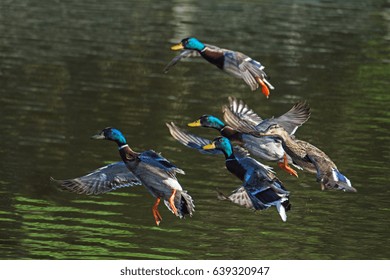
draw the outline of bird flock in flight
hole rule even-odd
[[[172,137],[185,146],[205,154],[213,155],[218,154],[224,155],[227,170],[241,180],[242,184],[230,194],[226,195],[217,189],[217,198],[254,210],[263,210],[275,206],[282,220],[287,221],[287,213],[291,208],[290,193],[278,178],[272,168],[259,161],[276,161],[279,167],[291,175],[298,177],[296,169],[314,174],[322,190],[333,189],[351,192],[356,192],[350,181],[338,169],[334,162],[322,151],[313,145],[294,136],[296,130],[310,118],[310,108],[306,102],[298,102],[286,113],[278,117],[264,118],[255,113],[244,101],[229,96],[228,104],[222,107],[222,119],[212,115],[204,115],[188,124],[188,127],[205,127],[217,130],[220,136],[210,140],[184,130],[172,122],[166,124]],[[91,138],[109,140],[116,143],[122,160],[100,168],[86,175],[77,178],[62,180],[51,179],[59,188],[80,194],[97,195],[125,187],[143,185],[156,200],[152,208],[152,213],[157,226],[163,218],[157,209],[161,200],[172,213],[178,217],[192,216],[195,208],[193,198],[182,188],[175,174],[185,174],[182,170],[158,153],[152,150],[137,152],[131,149],[121,131],[112,127],[107,127]],[[164,70],[166,73],[182,59],[192,57],[201,57],[228,74],[241,79],[254,91],[260,88],[262,93],[268,98],[273,87],[261,63],[240,52],[221,48],[203,43],[194,37],[190,37],[171,47],[171,51],[182,51],[168,63]]]

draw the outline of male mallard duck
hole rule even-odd
[[[275,205],[283,221],[287,220],[286,212],[291,208],[289,201],[289,193],[285,188],[282,183],[274,174],[271,168],[262,164],[249,156],[241,157],[235,155],[233,148],[229,140],[224,137],[218,137],[209,144],[203,147],[204,150],[211,150],[216,149],[222,151],[225,156],[225,162],[226,168],[243,182],[242,186],[233,192],[233,194],[228,197],[220,193],[220,198],[228,199],[234,203],[256,210],[263,210]]]
[[[281,217],[285,221],[287,217],[285,212],[290,209],[288,198],[288,193],[280,182],[273,173],[271,167],[264,165],[250,157],[246,151],[240,147],[236,146],[233,147],[228,139],[223,137],[218,138],[213,141],[186,132],[182,130],[173,123],[166,123],[172,136],[181,143],[187,147],[195,149],[204,154],[224,154],[226,158],[226,168],[244,182],[242,186],[234,191],[230,196],[226,196],[218,191],[218,199],[228,200],[243,207],[258,210],[266,209],[273,205],[276,206]]]
[[[251,90],[254,91],[261,86],[262,93],[268,98],[270,93],[269,89],[275,89],[267,80],[267,76],[264,70],[264,66],[259,62],[240,52],[220,48],[212,45],[204,44],[197,39],[192,37],[184,39],[179,43],[171,47],[171,50],[183,50],[180,54],[173,59],[165,68],[164,71],[168,72],[170,68],[183,58],[201,56],[209,62],[213,64],[222,70],[236,77],[244,80],[246,84],[250,86]]]
[[[109,127],[104,129],[98,134],[92,137],[92,139],[104,139],[116,142],[119,148],[119,152],[124,164],[128,170],[128,174],[124,174],[123,165],[119,163],[115,163],[100,169],[88,175],[79,178],[67,180],[57,181],[63,189],[74,192],[92,194],[97,194],[112,190],[116,188],[134,184],[142,184],[157,199],[151,211],[158,226],[163,219],[158,211],[158,206],[162,198],[168,209],[181,218],[188,214],[192,216],[194,209],[192,197],[183,190],[176,177],[176,173],[184,174],[184,171],[178,168],[159,154],[152,150],[145,151],[140,153],[134,151],[129,147],[123,134],[117,129]]]
[[[291,158],[294,164],[299,166],[311,173],[316,173],[317,180],[321,185],[321,189],[335,189],[352,192],[356,192],[356,189],[352,187],[351,183],[337,168],[334,162],[322,151],[320,149],[309,143],[298,139],[293,139],[290,135],[284,128],[277,124],[271,124],[267,129],[260,131],[254,126],[238,117],[226,107],[224,109],[224,116],[229,120],[229,124],[239,131],[250,134],[257,137],[262,137],[266,136],[281,140],[284,150]]]
[[[262,159],[270,161],[279,161],[278,166],[290,174],[298,177],[297,172],[290,167],[287,163],[292,163],[291,159],[286,156],[282,146],[281,141],[270,137],[265,137],[261,138],[255,137],[249,134],[241,133],[229,126],[216,117],[209,115],[203,115],[197,120],[188,124],[191,127],[207,127],[216,129],[225,137],[232,141],[238,142],[253,155]],[[290,134],[294,134],[298,127],[307,121],[310,116],[310,109],[305,102],[298,102],[287,112],[281,116],[276,118],[264,119],[260,118],[256,113],[249,109],[245,103],[229,96],[230,109],[243,118],[249,121],[258,128],[267,127],[271,124],[278,124],[285,128]]]

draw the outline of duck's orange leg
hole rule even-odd
[[[159,225],[162,220],[162,218],[159,212],[158,211],[158,206],[160,202],[160,198],[157,198],[155,203],[152,208],[152,212],[157,226],[159,226]]]
[[[270,92],[267,86],[264,82],[260,77],[256,77],[256,81],[258,82],[261,87],[261,90],[264,95],[268,98],[269,98]]]
[[[289,173],[289,174],[294,176],[298,178],[298,176],[297,172],[288,165],[287,155],[285,154],[284,153],[283,162],[278,162],[278,166],[282,169]]]
[[[175,208],[174,200],[176,192],[176,191],[177,190],[173,189],[172,193],[169,199],[169,203],[171,208],[173,212],[176,216],[178,215],[177,210],[176,206]]]

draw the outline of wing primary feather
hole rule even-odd
[[[211,143],[211,140],[197,136],[193,134],[186,132],[185,131],[181,129],[172,122],[170,123],[166,123],[167,126],[173,138],[174,138],[179,142],[185,146],[194,149],[198,150],[200,153],[205,154],[222,154],[222,152],[218,150],[203,150],[202,147],[206,145]]]
[[[53,178],[50,178],[51,182],[61,189],[80,194],[96,195],[108,192],[120,188],[133,186],[137,185],[141,185],[140,180],[132,173],[127,169],[126,165],[122,162],[117,162],[103,167],[96,170],[86,175],[77,178],[61,180],[57,180]]]

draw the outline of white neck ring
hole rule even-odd
[[[129,146],[128,145],[128,144],[126,144],[121,146],[117,149],[120,150],[124,148]]]

